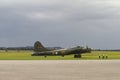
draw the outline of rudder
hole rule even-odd
[[[36,41],[34,45],[34,52],[39,52],[47,50],[48,49],[44,48],[44,46],[40,43],[42,42]]]

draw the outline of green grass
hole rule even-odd
[[[89,59],[92,59],[90,58],[95,59],[99,59],[99,56],[103,57],[101,56],[108,56],[108,59],[120,59],[120,52],[110,51],[92,51],[92,53],[90,54],[83,54],[83,57],[85,57]]]
[[[47,56],[47,58],[46,58],[43,56],[31,56],[32,52],[33,51],[13,51],[13,50],[6,52],[1,50],[0,53],[0,60],[99,60],[99,56],[104,56],[102,55],[107,56],[108,56],[108,60],[113,59],[120,59],[120,52],[114,52],[110,51],[112,52],[108,51],[92,51],[92,53],[82,54],[82,58],[76,58],[72,57],[75,55],[68,55],[64,57],[58,56]],[[102,58],[101,60],[103,60]]]

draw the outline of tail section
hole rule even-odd
[[[34,45],[34,52],[40,52],[48,50],[38,41],[36,41]]]

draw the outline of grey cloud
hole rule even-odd
[[[119,13],[119,5],[115,6],[116,2],[112,5],[111,1],[115,2],[117,1],[109,0],[103,0],[105,1],[99,0],[90,0],[92,1],[86,0],[51,0],[53,1],[45,0],[27,0],[23,1],[23,0],[18,1],[14,0],[10,0],[8,3],[8,0],[6,0],[2,2],[0,1],[2,5],[0,5],[0,38],[1,36],[0,46],[16,46],[33,45],[33,44],[36,40],[40,40],[42,42],[47,46],[58,46],[67,47],[79,45],[90,45],[91,47],[98,48],[118,48],[120,47],[117,42],[120,40],[117,35],[119,34],[119,20],[120,22]],[[116,41],[115,37],[116,38],[118,39]],[[112,46],[109,45],[111,44]]]

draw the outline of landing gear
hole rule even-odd
[[[46,58],[47,58],[47,56],[43,56]]]
[[[76,54],[75,53],[74,58],[80,58],[83,57],[79,54]]]
[[[64,55],[61,56],[64,57]]]

